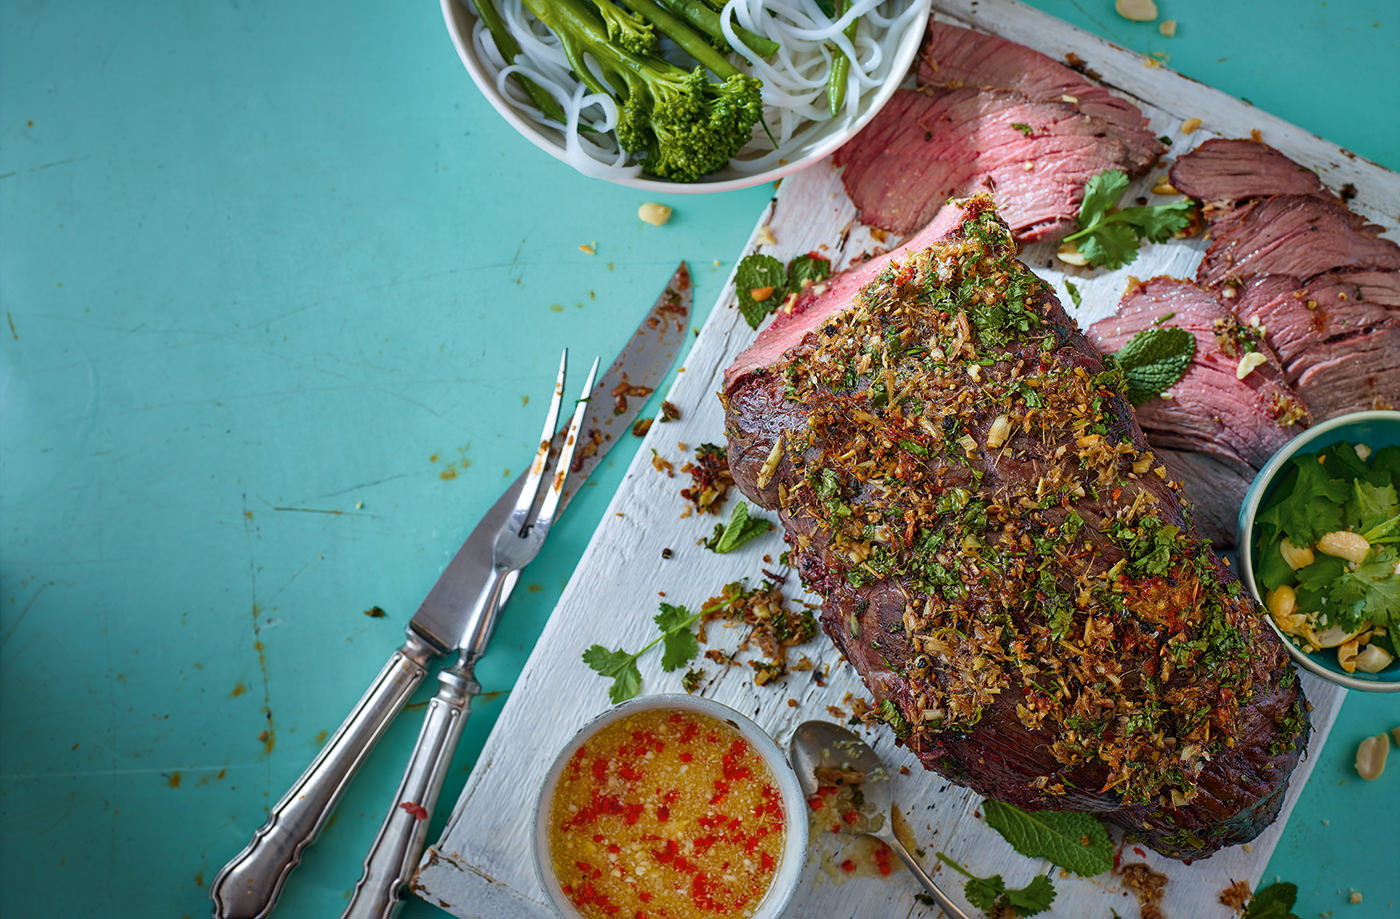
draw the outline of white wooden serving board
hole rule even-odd
[[[607,682],[581,664],[581,650],[594,643],[633,649],[654,638],[658,595],[693,608],[740,576],[756,584],[784,548],[777,530],[729,555],[717,555],[696,544],[712,530],[716,517],[682,517],[684,476],[669,478],[652,467],[652,450],[679,466],[701,442],[723,443],[723,416],[716,395],[726,366],[755,336],[733,307],[732,278],[697,340],[669,397],[684,413],[679,422],[653,425],[500,715],[441,840],[426,855],[413,888],[419,895],[460,917],[549,917],[534,871],[529,843],[536,797],[553,755],[584,722],[608,707]],[[1013,0],[936,0],[936,15],[1026,44],[1059,60],[1074,52],[1110,86],[1141,104],[1156,133],[1173,138],[1173,156],[1212,136],[1239,137],[1258,129],[1267,142],[1316,171],[1334,189],[1350,183],[1358,192],[1351,206],[1395,235],[1400,223],[1400,177],[1227,95],[1200,85]],[[885,730],[867,734],[892,767],[909,766],[909,775],[894,774],[895,798],[936,875],[960,899],[961,879],[931,860],[940,849],[984,876],[1000,872],[1013,887],[1025,883],[1048,864],[1018,855],[976,816],[979,797],[924,770]],[[1280,818],[1255,841],[1188,865],[1127,847],[1122,860],[1145,862],[1170,878],[1162,905],[1169,916],[1207,919],[1234,915],[1217,898],[1234,880],[1257,884],[1335,718],[1344,691],[1303,674],[1304,689],[1314,708],[1311,753],[1294,772]],[[784,180],[744,252],[764,251],[784,260],[815,249],[838,265],[881,247],[857,221],[835,171],[823,163]],[[716,664],[704,662],[711,678],[703,693],[749,714],[785,745],[794,726],[809,718],[829,718],[828,705],[848,710],[847,694],[865,698],[864,688],[824,635],[802,650],[831,672],[824,688],[806,672],[791,673],[782,684],[756,687],[746,666],[716,673]],[[901,870],[888,877],[858,876],[836,883],[821,865],[841,843],[826,839],[814,846],[806,877],[785,915],[825,919],[936,914],[915,899],[917,884]],[[1136,263],[1114,272],[1069,270],[1084,299],[1074,314],[1084,326],[1113,312],[1130,275],[1191,277],[1204,247],[1200,239],[1146,247]],[[1136,914],[1137,906],[1112,876],[1084,879],[1056,875],[1057,898],[1050,915],[1094,919]],[[1023,259],[1065,298],[1063,268],[1048,244],[1026,248]],[[645,693],[679,692],[681,675],[661,673],[657,652],[640,659]],[[711,628],[709,647],[733,648],[740,633]],[[1202,119],[1202,129],[1185,135],[1180,126],[1192,117]],[[1148,193],[1159,167],[1128,196]],[[777,242],[759,244],[766,226]],[[785,590],[801,595],[794,575]]]

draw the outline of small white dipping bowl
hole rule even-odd
[[[1384,411],[1379,410],[1353,413],[1333,418],[1309,428],[1275,453],[1257,475],[1246,493],[1238,518],[1238,550],[1240,558],[1240,576],[1252,596],[1262,604],[1263,595],[1254,578],[1253,544],[1255,516],[1270,494],[1281,469],[1294,455],[1318,452],[1338,442],[1363,443],[1374,449],[1400,444],[1400,411]],[[1283,641],[1293,659],[1305,669],[1323,679],[1350,689],[1385,692],[1400,691],[1400,660],[1376,674],[1344,672],[1338,663],[1335,649],[1325,649],[1311,654],[1304,651],[1287,635],[1279,629],[1267,612],[1262,612],[1266,620]]]
[[[808,806],[800,784],[785,755],[769,734],[748,718],[730,707],[703,697],[680,694],[665,694],[634,699],[609,709],[585,725],[561,750],[547,774],[537,800],[534,818],[533,851],[537,875],[548,901],[563,919],[577,919],[580,914],[564,893],[552,865],[549,834],[551,806],[558,781],[569,760],[580,747],[607,726],[629,715],[648,710],[667,710],[693,713],[729,724],[750,744],[768,766],[780,791],[784,813],[784,843],[781,858],[769,886],[751,919],[778,919],[799,884],[806,858],[808,842]]]
[[[818,129],[806,132],[799,142],[782,151],[783,159],[775,166],[757,172],[738,161],[698,182],[673,182],[645,176],[607,179],[625,187],[676,194],[693,194],[734,190],[772,182],[829,156],[866,125],[891,98],[904,79],[923,41],[931,0],[909,0],[922,11],[912,17],[903,34],[888,36],[885,43],[886,58],[879,72],[885,76],[880,86],[847,103],[841,114],[823,123]],[[478,53],[472,38],[476,17],[464,0],[440,0],[445,24],[463,64],[485,98],[522,136],[560,161],[567,162],[562,132],[530,120],[497,89],[496,72]]]

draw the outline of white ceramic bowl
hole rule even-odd
[[[1302,453],[1315,453],[1338,442],[1365,443],[1375,449],[1400,444],[1400,411],[1364,411],[1336,417],[1312,427],[1292,440],[1271,457],[1255,478],[1246,494],[1239,513],[1237,542],[1240,559],[1239,574],[1251,595],[1262,604],[1263,595],[1255,581],[1253,567],[1254,522],[1259,509],[1270,494],[1278,473],[1293,456]],[[1265,619],[1280,637],[1295,661],[1310,672],[1326,680],[1350,689],[1385,692],[1400,691],[1400,661],[1394,662],[1378,674],[1346,673],[1338,664],[1335,650],[1327,649],[1309,654],[1304,651],[1265,614]]]
[[[772,738],[754,722],[730,707],[703,697],[684,694],[663,694],[635,699],[611,708],[585,725],[561,750],[547,774],[536,803],[534,818],[533,851],[537,876],[549,902],[563,919],[577,919],[580,915],[567,898],[552,867],[549,844],[549,813],[558,780],[569,760],[580,747],[604,728],[628,715],[647,710],[678,710],[705,716],[731,725],[748,741],[769,767],[782,797],[785,823],[785,836],[782,855],[771,882],[752,919],[778,919],[799,883],[805,862],[808,842],[808,808],[800,783],[786,756]]]
[[[608,179],[626,187],[677,194],[706,193],[739,189],[770,182],[797,171],[832,154],[871,120],[900,86],[923,42],[931,0],[910,0],[923,11],[912,18],[903,35],[897,37],[881,70],[886,77],[879,87],[866,93],[857,103],[848,104],[841,115],[823,124],[820,129],[806,133],[801,144],[785,151],[784,163],[759,171],[747,171],[737,162],[701,181],[690,183],[665,181],[644,176]],[[532,121],[499,92],[492,66],[479,56],[471,38],[477,17],[462,0],[439,0],[446,26],[463,64],[483,95],[506,121],[531,143],[563,162],[567,162],[562,132]]]

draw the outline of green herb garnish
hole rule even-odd
[[[729,553],[750,540],[772,529],[774,524],[762,517],[751,516],[748,505],[740,500],[733,509],[728,524],[716,524],[713,535],[704,541],[705,547],[719,554]]]
[[[1019,132],[1025,136],[1031,136],[1035,130],[1030,125],[1022,123],[1011,123],[1010,127]]]
[[[811,253],[795,257],[785,267],[780,260],[768,255],[755,253],[744,256],[737,265],[735,276],[735,285],[740,313],[751,328],[757,328],[764,318],[778,309],[790,295],[800,292],[805,286],[825,280],[831,274],[830,261],[824,257]]]
[[[1049,909],[1055,898],[1056,892],[1048,875],[1038,875],[1022,889],[1008,889],[1003,878],[998,873],[986,878],[978,877],[941,851],[935,854],[942,861],[969,879],[964,886],[964,894],[973,906],[994,915],[1003,916],[1029,917],[1044,912]]]
[[[640,691],[643,682],[636,660],[657,644],[663,644],[662,669],[668,672],[675,671],[692,661],[699,652],[698,640],[691,627],[702,614],[689,612],[685,607],[662,602],[654,621],[662,634],[636,652],[628,652],[623,649],[610,650],[599,644],[592,645],[583,652],[582,659],[592,670],[613,680],[609,690],[609,699],[615,704],[635,697]]]
[[[1179,381],[1189,367],[1196,350],[1195,336],[1183,329],[1169,326],[1145,329],[1137,333],[1117,352],[1110,357],[1123,373],[1127,386],[1126,396],[1135,407],[1156,397]]]
[[[1113,865],[1112,843],[1102,823],[1088,814],[1068,811],[1044,811],[1032,812],[992,799],[985,799],[981,808],[985,821],[994,829],[1020,854],[1035,858],[1045,858],[1054,864],[1081,876],[1090,877],[1110,870]]]
[[[1288,882],[1276,882],[1258,890],[1252,895],[1241,919],[1300,919],[1293,910],[1297,897],[1297,886]]]
[[[1081,307],[1082,303],[1082,295],[1077,286],[1068,280],[1063,282],[1075,309]]]
[[[1108,170],[1094,176],[1087,182],[1078,220],[1081,229],[1067,237],[1066,241],[1073,243],[1090,264],[1099,267],[1118,268],[1135,260],[1142,241],[1164,242],[1190,225],[1195,205],[1189,201],[1117,209],[1117,205],[1129,185],[1129,178],[1120,170]]]

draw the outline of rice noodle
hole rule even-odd
[[[750,141],[732,159],[726,174],[753,175],[800,156],[802,149],[827,135],[832,118],[828,108],[827,84],[835,48],[850,61],[842,120],[854,116],[860,100],[897,75],[888,73],[894,46],[921,8],[904,0],[853,0],[850,9],[835,21],[826,16],[813,0],[728,0],[720,15],[722,32],[742,59],[736,66],[763,81],[764,120],[777,145],[758,124]],[[526,11],[519,0],[495,0],[499,15],[522,49],[514,62],[505,61],[479,17],[475,17],[472,38],[476,53],[494,74],[497,91],[520,116],[562,139],[567,162],[586,175],[610,179],[635,178],[643,167],[618,146],[611,133],[617,118],[617,104],[610,96],[589,91],[574,75],[556,37]],[[514,73],[531,80],[558,103],[566,116],[563,125],[545,116],[511,78]],[[734,30],[737,25],[779,43],[779,50],[767,61],[748,49]],[[853,18],[860,18],[853,41],[843,31]],[[695,64],[678,53],[674,57],[682,67]]]

